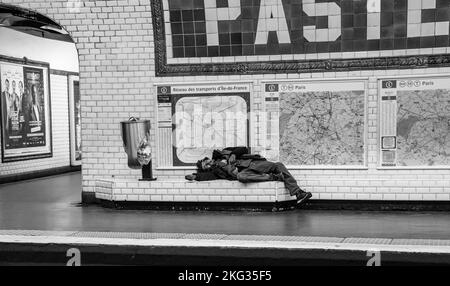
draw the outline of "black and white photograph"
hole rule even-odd
[[[144,266],[145,277],[160,278],[169,284],[276,283],[286,279],[302,283],[305,277],[336,277],[323,267],[342,267],[360,272],[401,266],[435,270],[450,265],[450,0],[0,0],[0,266],[81,266],[76,269],[88,269],[92,266]],[[312,267],[319,269],[320,274],[312,273]]]

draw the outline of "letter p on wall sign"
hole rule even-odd
[[[164,76],[206,74],[231,74],[305,72],[319,72],[337,70],[437,67],[449,66],[450,58],[445,51],[440,54],[423,54],[422,48],[449,48],[450,14],[450,0],[257,0],[151,0],[153,16],[156,58],[156,72],[158,76]],[[397,51],[405,56],[387,56],[374,58],[374,51]],[[327,54],[326,60],[321,60],[321,54]],[[233,57],[241,57],[238,61]]]

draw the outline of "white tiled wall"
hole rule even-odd
[[[80,75],[82,106],[83,174],[83,192],[94,192],[96,181],[103,178],[107,180],[113,176],[117,179],[135,182],[140,175],[140,170],[132,170],[127,167],[126,156],[122,148],[119,125],[121,121],[133,116],[150,119],[152,123],[151,139],[154,147],[156,136],[154,96],[156,92],[153,86],[153,82],[184,82],[189,83],[201,81],[253,81],[253,109],[262,109],[261,92],[261,81],[279,79],[305,79],[365,77],[369,80],[369,97],[368,170],[294,170],[294,174],[300,182],[318,198],[322,199],[407,200],[450,200],[450,170],[377,170],[377,136],[378,128],[377,119],[378,105],[377,78],[386,76],[440,74],[450,74],[450,68],[335,72],[306,74],[267,74],[263,75],[197,76],[155,78],[153,33],[150,6],[150,0],[90,1],[83,1],[79,9],[67,9],[67,0],[46,1],[42,0],[10,0],[2,2],[20,5],[31,8],[51,17],[66,27],[76,41],[80,57]],[[369,57],[430,53],[450,52],[449,48],[439,48],[420,51],[387,51],[366,53]],[[162,180],[175,178],[179,179],[190,170],[157,170],[156,175]],[[324,57],[338,58],[360,56],[355,53],[330,54]],[[304,59],[305,55],[289,56],[285,59]],[[268,56],[258,56],[257,60],[266,61],[272,58]],[[236,58],[229,61],[239,61],[243,58]]]
[[[252,110],[262,110],[264,92],[262,82],[269,80],[287,79],[312,80],[325,79],[366,78],[368,82],[367,111],[367,133],[366,146],[368,159],[366,169],[299,169],[291,171],[303,188],[313,193],[315,199],[356,200],[384,200],[421,201],[450,200],[450,168],[437,170],[417,169],[407,169],[399,170],[379,169],[378,134],[378,79],[391,76],[434,75],[450,74],[450,68],[436,68],[434,69],[398,70],[363,71],[299,74],[288,74],[245,76],[228,76],[169,78],[158,79],[158,82],[168,82],[183,81],[187,83],[206,80],[219,81],[233,80],[238,81],[254,80],[252,99]],[[180,178],[188,171],[170,170],[157,173],[163,179]]]
[[[41,159],[22,161],[7,163],[0,163],[0,177],[4,176],[8,176],[40,170],[50,169],[60,167],[70,166],[70,150],[69,127],[68,95],[67,76],[51,74],[50,78],[51,96],[52,135],[53,139],[53,157]]]

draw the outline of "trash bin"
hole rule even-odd
[[[129,168],[136,169],[140,169],[142,167],[137,158],[138,149],[140,144],[145,137],[149,141],[149,135],[151,126],[149,120],[141,120],[138,118],[131,117],[128,121],[121,121],[121,132],[123,143],[124,150],[127,154],[128,158],[128,164]]]

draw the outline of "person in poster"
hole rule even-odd
[[[21,102],[21,110],[20,114],[21,126],[21,131],[24,137],[28,132],[28,128],[30,119],[29,118],[31,103],[32,103],[31,96],[27,89],[24,89],[24,90]]]
[[[19,65],[9,64],[0,64],[2,87],[2,123],[4,147],[6,149],[12,149],[17,147],[21,147],[23,139],[20,129],[20,97],[18,87],[19,82],[23,81],[23,67]]]
[[[11,100],[11,96],[9,90],[9,80],[7,77],[4,81],[4,84],[3,89],[1,94],[1,98],[2,118],[2,122],[5,133],[3,134],[9,134],[10,126],[10,111],[11,103],[10,105]],[[5,140],[8,137],[6,136]]]
[[[19,87],[19,91],[18,95],[19,99],[19,111],[21,111],[22,103],[22,101],[24,93],[24,88],[22,80],[21,82],[20,80],[18,85]]]
[[[24,117],[23,110],[24,104],[23,106],[24,96],[24,90],[23,81],[19,81],[18,85],[19,89],[18,94],[18,106],[19,124],[19,133],[22,134],[23,134]]]
[[[19,134],[19,99],[20,101],[19,96],[16,89],[16,81],[12,79],[12,90],[11,97],[10,118],[10,123],[11,121],[10,131],[12,136],[18,136]]]
[[[43,78],[43,74],[41,69],[36,69],[24,67],[24,80],[26,89],[25,93],[26,95],[23,100],[26,104],[22,104],[24,117],[23,128],[24,138],[26,147],[45,146],[45,124],[44,101]]]
[[[12,80],[12,95],[11,93],[12,99],[12,104],[13,112],[15,112],[19,110],[19,96],[16,89],[16,81],[14,80]]]
[[[36,131],[40,131],[41,115],[42,109],[40,104],[39,103],[37,87],[36,85],[32,85],[31,90],[31,100],[32,98],[31,105],[31,111],[30,115],[31,121],[30,125],[34,124],[38,126],[40,128],[35,129]]]

